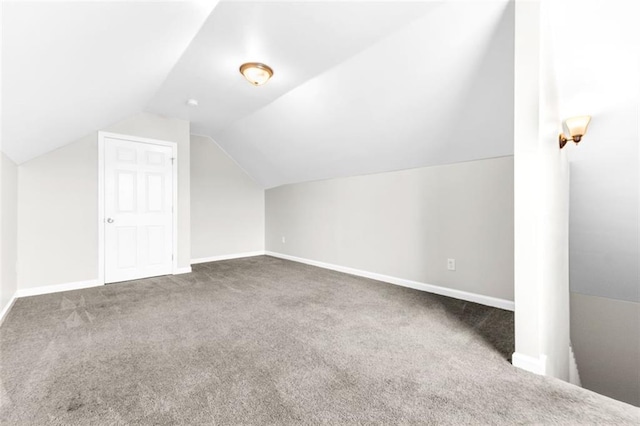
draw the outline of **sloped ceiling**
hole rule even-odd
[[[193,127],[210,135],[255,178],[267,188],[289,183],[450,163],[513,154],[513,16],[503,3],[447,2],[432,8],[381,40],[292,90],[260,109],[238,120],[221,131],[196,121]],[[402,9],[402,5],[390,4],[391,8]]]
[[[451,1],[390,2],[222,1],[208,17],[200,2],[146,2],[66,4],[61,12],[59,3],[44,6],[5,8],[4,19],[22,14],[22,18],[6,27],[4,38],[9,47],[3,63],[4,101],[6,129],[4,151],[16,161],[22,162],[140,110],[191,120],[192,132],[210,136],[265,188],[302,181],[409,168],[508,155],[513,153],[513,3],[506,1]],[[237,72],[240,63],[261,60],[274,68],[274,78],[265,86],[253,87]],[[43,30],[51,34],[51,46],[38,46]],[[200,101],[197,109],[185,106],[189,97]],[[51,23],[53,15],[68,21]]]
[[[214,136],[240,119],[260,109],[309,80],[353,56],[419,16],[437,7],[436,2],[396,4],[388,2],[221,2],[210,17],[149,105],[149,111],[192,120],[194,131]],[[265,86],[253,87],[239,74],[239,66],[246,62],[264,62],[275,70],[274,77]],[[200,101],[197,109],[187,107],[186,101],[190,96]]]
[[[142,111],[163,82],[215,6],[216,0],[163,2],[133,1],[46,2],[3,1],[2,28],[2,150],[18,164],[73,141],[89,133]]]

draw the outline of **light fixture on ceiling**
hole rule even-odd
[[[560,133],[559,138],[559,145],[561,150],[565,146],[568,141],[573,141],[577,144],[581,141],[582,137],[586,134],[589,124],[591,120],[591,116],[585,116],[578,116],[566,119],[563,124],[563,131],[567,131],[564,133]],[[568,138],[565,134],[569,134]]]
[[[193,107],[197,107],[198,105],[198,100],[192,98],[187,100],[187,105]]]
[[[273,75],[273,70],[268,66],[264,64],[256,62],[249,62],[241,65],[239,70],[242,75],[253,85],[258,86],[266,83]]]

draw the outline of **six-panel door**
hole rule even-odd
[[[173,234],[173,178],[172,151],[171,147],[109,138],[105,138],[104,151],[105,165],[104,169],[105,265],[105,282],[109,283],[168,274],[172,274]]]

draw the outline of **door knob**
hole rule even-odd
[[[114,219],[110,218],[108,218],[106,219],[107,223],[113,223],[114,221]]]

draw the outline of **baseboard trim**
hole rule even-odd
[[[173,275],[176,275],[190,273],[192,272],[192,270],[191,266],[187,266],[189,267],[179,267],[176,269],[174,271]]]
[[[215,256],[202,258],[192,259],[190,264],[198,264],[218,261],[235,259],[251,257],[260,256],[265,254],[265,251],[255,251],[251,252],[248,252],[232,254]]]
[[[98,280],[88,280],[86,281],[81,281],[61,284],[37,287],[17,290],[15,298],[26,297],[39,295],[59,292],[82,289],[104,285],[98,282]]]
[[[54,285],[35,287],[34,288],[20,289],[16,291],[14,298],[19,298],[54,293],[95,287],[104,285],[104,283],[100,283],[96,278],[95,280],[91,280],[74,282]],[[178,268],[173,274],[180,274],[191,273],[193,269],[190,266]]]
[[[0,326],[2,325],[7,315],[11,309],[14,304],[17,297],[15,293],[11,298],[7,304],[2,310],[0,313]]]
[[[463,291],[390,276],[322,262],[269,251],[265,251],[266,255],[319,267],[345,273],[372,279],[436,294],[481,304],[507,310],[514,311],[515,307],[514,302],[507,300]]]
[[[512,356],[512,365],[516,367],[530,372],[535,374],[542,375],[546,375],[546,369],[547,359],[546,355],[541,355],[537,358],[519,353],[514,352]]]

